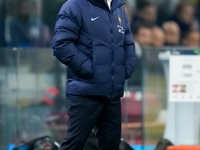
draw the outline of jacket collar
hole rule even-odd
[[[110,11],[108,5],[107,4],[107,0],[87,0],[90,2],[95,5],[105,9],[109,11]],[[123,5],[124,4],[120,1],[122,0],[112,0],[111,8],[111,12],[112,11],[119,7]]]

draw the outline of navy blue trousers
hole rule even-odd
[[[119,145],[121,134],[121,107],[120,98],[113,100],[112,101],[104,98],[96,97],[71,96],[67,98],[69,98],[69,102],[70,106],[68,111],[69,117],[67,128],[67,136],[63,142],[61,146],[61,150],[82,150],[87,139],[89,135],[93,128],[94,128],[98,142],[99,150],[117,150],[119,149]]]

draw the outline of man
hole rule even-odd
[[[6,46],[5,45],[5,32],[4,34],[5,30],[5,22],[4,24],[5,18],[5,9],[4,5],[5,5],[1,0],[0,2],[0,47]]]
[[[59,13],[55,28],[55,35],[52,41],[52,43],[54,54],[61,62],[67,66],[67,74],[68,78],[67,87],[67,96],[69,100],[70,107],[68,112],[69,116],[68,125],[67,136],[63,142],[61,148],[63,150],[82,150],[83,146],[93,127],[95,127],[96,136],[99,141],[99,148],[102,150],[118,150],[119,146],[121,127],[121,116],[120,99],[123,95],[124,89],[124,83],[126,79],[130,78],[134,70],[135,58],[135,48],[130,28],[125,11],[123,7],[123,3],[119,0],[108,1],[104,0],[68,0],[62,7]]]
[[[138,24],[137,26],[132,28],[133,33],[133,37],[135,41],[139,44],[139,46],[143,48],[147,48],[147,47],[151,46],[152,42],[152,29],[151,27],[144,24]],[[136,48],[136,52],[137,54],[137,50]]]
[[[162,27],[163,27],[163,28],[165,35],[165,45],[168,46],[177,46],[179,45],[180,37],[180,29],[177,23],[172,21],[167,21],[169,22],[165,22]]]
[[[182,45],[192,47],[196,47],[197,49],[200,45],[200,33],[196,30],[192,30],[188,32],[183,36],[182,43]]]
[[[9,46],[14,47],[41,47],[50,45],[50,34],[48,26],[46,25],[40,20],[42,11],[42,6],[40,2],[41,1],[21,0],[15,0],[17,1],[12,1],[13,8],[18,11],[16,11],[10,20],[10,22],[8,19],[8,27],[10,40],[8,41],[7,42]]]
[[[129,84],[135,87],[141,88],[142,84],[142,53],[143,51],[141,50],[145,50],[148,49],[149,46],[151,46],[152,40],[152,31],[151,33],[152,28],[150,26],[140,23],[142,24],[137,24],[136,26],[132,26],[132,29],[133,37],[135,41],[135,50],[137,61],[135,65],[135,70],[134,74],[130,80],[129,79]]]
[[[132,21],[133,15],[131,7],[129,5],[125,4],[124,6],[125,12],[126,12],[129,23],[132,24]]]
[[[157,48],[162,48],[165,42],[165,34],[163,30],[159,27],[154,27],[152,30],[152,46],[156,47]]]
[[[142,24],[147,25],[152,27],[156,24],[157,18],[157,6],[154,4],[148,1],[141,1],[138,6],[137,9],[137,14],[133,16],[132,26],[135,27],[139,24]]]
[[[172,17],[171,20],[176,22],[178,25],[180,29],[181,36],[181,40],[182,38],[185,34],[191,30],[198,30],[199,26],[199,22],[196,20],[195,15],[195,8],[193,4],[189,2],[185,1],[180,1],[180,4],[179,2],[176,8],[175,13]]]

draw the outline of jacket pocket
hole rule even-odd
[[[80,35],[78,44],[79,50],[80,50],[84,53],[91,59],[92,59],[92,39],[88,38],[87,36],[81,35]]]
[[[82,78],[91,78],[93,74],[93,65],[92,61],[93,63],[92,52],[92,40],[86,37],[86,36],[81,35],[80,34],[79,39],[76,45],[79,51],[83,53],[87,58],[83,63],[82,61],[82,64],[80,68],[79,68],[80,70],[75,74]]]

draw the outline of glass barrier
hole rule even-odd
[[[148,146],[156,145],[159,139],[163,137],[166,119],[167,95],[167,89],[166,80],[161,60],[159,60],[159,53],[162,51],[160,50],[151,49],[147,49],[143,51],[143,62],[142,66],[143,70],[143,84],[142,88],[143,94],[143,127],[144,131],[143,135],[144,145],[150,145]],[[148,148],[144,147],[145,150]]]
[[[0,49],[0,70],[1,74],[0,79],[0,108],[1,114],[0,112],[1,120],[0,118],[1,128],[0,126],[1,133],[0,137],[1,141],[0,149],[6,149],[9,144],[21,142],[27,142],[32,139],[44,135],[51,135],[58,139],[60,135],[54,135],[54,124],[61,124],[62,122],[66,122],[65,107],[66,103],[65,98],[65,93],[66,75],[65,66],[62,65],[53,57],[51,49],[19,49],[14,48],[12,49]],[[60,117],[61,122],[56,118]]]
[[[66,67],[59,62],[53,57],[52,50],[48,48],[1,48],[0,53],[0,138],[1,142],[0,149],[5,150],[10,150],[7,148],[13,144],[25,143],[34,138],[46,135],[52,136],[56,141],[60,142],[65,138],[66,124],[68,118],[67,113],[68,104],[65,96],[66,80]],[[184,136],[181,129],[184,119],[192,118],[189,121],[192,134],[194,129],[196,134],[191,135],[193,144],[200,144],[200,139],[199,135],[200,131],[198,127],[200,123],[199,117],[200,113],[199,104],[197,100],[195,103],[171,102],[168,95],[169,87],[169,65],[170,55],[175,54],[181,54],[191,55],[188,51],[180,52],[175,48],[169,48],[158,50],[152,48],[143,50],[141,57],[137,58],[136,70],[133,76],[126,83],[124,96],[121,100],[122,120],[122,138],[132,146],[135,150],[153,150],[159,139],[163,137],[168,139],[175,143],[181,144],[182,138],[176,135]],[[183,108],[186,116],[185,118],[180,114],[183,114]],[[196,50],[195,54],[198,54],[198,50]]]
[[[176,47],[165,47],[167,48],[159,49],[151,48],[143,50],[143,59],[142,63],[143,77],[142,91],[143,95],[143,137],[144,150],[148,150],[150,145],[154,146],[158,143],[159,139],[164,138],[170,141],[175,145],[200,145],[200,127],[199,129],[200,121],[200,110],[200,95],[199,91],[200,83],[200,68],[198,64],[200,63],[200,48]]]

